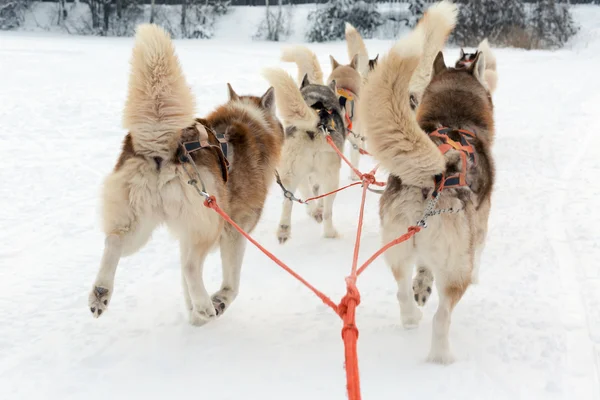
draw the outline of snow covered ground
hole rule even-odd
[[[188,325],[181,295],[178,247],[162,228],[143,251],[120,262],[110,310],[96,321],[87,308],[87,296],[98,268],[103,242],[98,220],[98,192],[102,178],[113,168],[124,133],[120,126],[132,39],[5,34],[0,35],[0,311],[0,399],[155,399],[191,397],[201,399],[345,399],[341,321],[320,301],[250,245],[245,256],[241,295],[222,319],[199,329]],[[500,77],[496,103],[497,139],[494,150],[498,172],[488,244],[483,259],[480,284],[470,288],[454,313],[450,338],[458,361],[447,368],[425,363],[437,297],[428,302],[420,328],[408,332],[401,328],[394,281],[382,260],[375,263],[358,281],[363,300],[358,309],[359,349],[363,399],[600,399],[600,260],[598,198],[600,194],[597,120],[600,107],[600,81],[597,77],[600,30],[587,25],[575,50],[552,52],[497,50]],[[349,272],[360,190],[354,187],[337,196],[334,219],[342,239],[322,240],[320,228],[296,205],[294,212],[294,238],[282,247],[274,237],[283,195],[274,186],[254,237],[337,301],[344,293],[344,277]],[[262,93],[268,85],[259,75],[261,67],[279,65],[279,45],[217,41],[177,41],[177,48],[202,115],[227,98],[225,82],[231,82],[238,92]],[[361,260],[379,248],[378,195],[369,194]],[[209,289],[216,290],[220,283],[220,260],[217,252],[209,257],[205,273]],[[344,43],[313,45],[325,67],[329,53],[346,60]],[[390,42],[369,41],[371,55],[389,49]],[[446,58],[455,59],[459,50],[449,47]],[[374,163],[363,157],[363,169]]]

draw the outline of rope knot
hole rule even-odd
[[[366,174],[362,174],[362,178],[363,182],[367,184],[367,185],[371,185],[375,183],[376,183],[376,179],[374,175],[375,174],[368,173],[364,173]]]
[[[208,208],[215,208],[216,204],[216,198],[213,196],[208,196],[204,202],[204,206]]]

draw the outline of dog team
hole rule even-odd
[[[203,206],[204,199],[190,183],[189,171],[197,175],[206,193],[213,195],[221,208],[244,230],[250,234],[259,221],[268,193],[278,172],[284,187],[306,198],[338,189],[341,159],[327,141],[328,135],[341,152],[347,140],[351,141],[351,162],[358,167],[360,151],[366,149],[389,175],[380,203],[381,236],[384,244],[402,235],[422,217],[429,202],[435,197],[438,208],[455,210],[429,219],[427,227],[408,241],[389,249],[384,255],[398,286],[397,296],[403,327],[415,328],[423,315],[417,306],[423,306],[431,295],[434,279],[439,297],[428,360],[445,365],[453,361],[448,338],[452,311],[470,284],[475,283],[485,242],[494,178],[494,165],[491,149],[494,140],[493,93],[497,84],[496,62],[486,39],[474,53],[463,53],[453,67],[446,66],[442,51],[457,19],[457,6],[445,0],[430,7],[413,30],[394,44],[385,56],[370,59],[365,45],[357,30],[347,23],[345,32],[350,64],[341,64],[331,56],[332,72],[325,80],[315,53],[303,46],[286,48],[281,60],[297,64],[297,81],[280,68],[267,68],[263,74],[271,87],[260,96],[240,95],[228,84],[229,100],[201,119],[195,115],[195,99],[187,83],[168,33],[154,24],[139,25],[133,47],[127,97],[122,122],[127,131],[116,166],[103,183],[102,216],[105,244],[97,276],[89,296],[89,306],[94,318],[104,314],[113,296],[115,273],[120,259],[140,251],[158,226],[164,224],[179,241],[184,299],[192,325],[202,325],[222,315],[238,295],[246,239],[209,208]],[[207,254],[219,246],[224,276],[220,290],[210,296],[203,283],[203,267]],[[333,222],[334,194],[306,206],[311,217],[323,224],[323,235],[331,239],[338,235]],[[285,198],[276,235],[281,244],[291,239],[292,201]]]

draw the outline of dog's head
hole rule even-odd
[[[358,55],[355,55],[349,65],[341,65],[333,56],[330,56],[332,71],[327,81],[330,82],[335,81],[338,87],[347,89],[356,94],[359,93],[362,82],[362,78],[357,69],[358,63]]]
[[[477,55],[477,52],[473,53],[465,53],[465,52],[461,47],[460,52],[460,56],[456,63],[455,64],[455,68],[467,68],[471,66],[475,59]]]
[[[331,132],[335,131],[343,135],[345,131],[343,120],[343,111],[338,101],[336,81],[332,81],[327,85],[311,84],[305,75],[300,88],[300,91],[306,104],[316,111],[319,117],[319,124],[318,128],[325,128]]]
[[[483,53],[478,52],[469,67],[453,68],[446,67],[442,52],[439,52],[434,62],[431,81],[425,90],[417,111],[417,119],[422,123],[440,123],[446,126],[461,126],[472,125],[486,131],[493,132],[493,103],[484,78],[485,64]]]
[[[268,116],[275,116],[275,101],[274,90],[271,86],[261,97],[249,95],[240,96],[237,94],[229,83],[227,83],[228,91],[228,102],[241,102],[257,108],[261,110]]]

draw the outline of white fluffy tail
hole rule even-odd
[[[485,60],[485,64],[484,79],[492,95],[496,90],[498,77],[497,72],[497,66],[496,59],[490,48],[489,43],[487,38],[480,43],[478,47],[478,51],[482,53]]]
[[[298,45],[299,46],[287,47],[282,50],[281,60],[285,62],[291,62],[296,63],[298,70],[298,85],[300,85],[305,75],[307,75],[310,83],[315,84],[324,84],[323,77],[323,73],[317,57],[314,52],[304,46]]]
[[[360,33],[350,23],[346,23],[345,28],[345,37],[347,45],[348,57],[351,61],[355,55],[358,55],[358,61],[357,70],[363,77],[367,75],[369,71],[369,60],[368,51]]]
[[[194,97],[186,82],[172,43],[168,33],[158,26],[151,24],[141,24],[136,31],[135,44],[133,49],[127,99],[125,106],[123,118],[123,126],[139,139],[149,140],[168,132],[175,132],[193,124],[195,113],[195,102]]]
[[[362,90],[362,97],[359,105],[361,114],[361,125],[366,133],[369,150],[385,169],[402,179],[404,184],[430,188],[433,184],[433,176],[444,171],[445,163],[442,155],[435,145],[419,127],[414,112],[410,106],[409,93],[409,82],[420,61],[426,36],[423,29],[415,29],[409,35],[397,42],[387,56],[380,61],[376,69],[370,72],[369,78]]]
[[[431,77],[433,63],[439,51],[442,51],[449,35],[455,27],[458,11],[457,6],[449,1],[444,0],[429,7],[415,28],[415,30],[422,30],[424,37],[424,43],[423,54],[416,70],[412,77],[410,84],[410,91],[415,94],[419,99],[432,78]]]
[[[301,129],[312,130],[317,124],[319,119],[314,111],[306,104],[298,87],[291,76],[285,71],[279,68],[267,68],[263,70],[263,75],[274,89],[275,95],[276,107],[284,122],[284,125],[288,126],[292,125]]]

